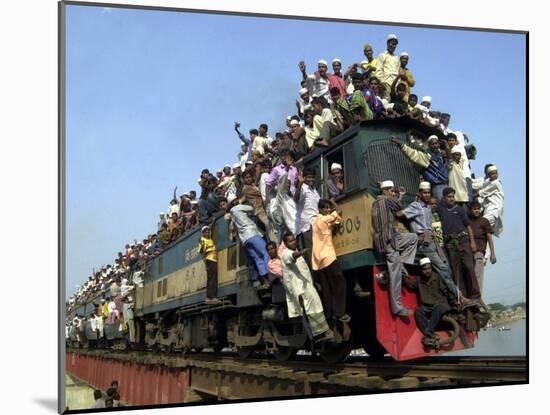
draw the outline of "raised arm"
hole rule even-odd
[[[296,204],[298,204],[300,200],[301,190],[302,186],[304,182],[303,172],[302,170],[298,170],[297,177],[296,176],[297,181],[296,185],[296,189],[293,197]]]
[[[431,158],[431,157],[428,153],[414,149],[406,144],[400,142],[397,138],[391,137],[390,141],[394,144],[398,146],[409,159],[414,163],[418,165],[423,168],[428,168]]]
[[[251,140],[247,138],[239,131],[240,123],[236,122],[235,123],[234,129],[238,136],[241,141],[245,144],[249,146],[251,144]]]

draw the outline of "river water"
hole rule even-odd
[[[444,355],[453,356],[518,356],[526,356],[526,320],[519,320],[505,326],[511,329],[508,331],[499,331],[498,327],[480,331],[475,347],[470,349],[447,353]]]

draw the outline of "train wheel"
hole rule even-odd
[[[297,350],[296,348],[291,347],[277,346],[277,348],[274,352],[274,356],[278,361],[285,362],[289,360],[296,354]]]
[[[220,353],[224,347],[223,345],[219,344],[216,345],[212,347],[212,348],[215,353]]]
[[[254,351],[254,347],[252,346],[238,346],[236,347],[237,353],[240,359],[246,359],[250,357]]]
[[[378,359],[382,359],[387,352],[381,344],[375,339],[363,345],[363,348],[365,352],[369,355],[369,358],[377,360]]]
[[[325,362],[330,364],[334,364],[345,361],[349,355],[352,349],[352,342],[350,341],[348,342],[336,343],[332,343],[326,342],[319,353],[321,357]]]

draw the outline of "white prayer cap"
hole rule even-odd
[[[397,40],[398,42],[398,39],[396,35],[394,34],[389,34],[387,37],[387,41],[393,40]]]
[[[233,169],[235,169],[241,167],[240,163],[234,163],[233,165]]]
[[[205,230],[209,230],[210,228],[210,227],[206,225],[202,227],[201,230],[203,233]]]
[[[387,181],[382,181],[380,184],[380,188],[382,189],[387,188],[394,187],[394,185],[393,181],[389,180],[385,180]]]
[[[430,182],[424,181],[419,184],[419,190],[430,190],[431,188]]]
[[[429,258],[425,257],[421,259],[420,259],[419,263],[421,267],[422,266],[427,264],[431,264],[431,262]]]
[[[498,170],[497,167],[498,166],[492,165],[487,168],[487,173],[494,172],[492,171],[496,171]]]
[[[254,164],[253,161],[249,160],[244,163],[248,165],[250,164]]]
[[[439,138],[436,136],[438,135],[432,135],[428,137],[428,143],[429,143],[433,140],[437,140],[438,142]]]
[[[400,55],[400,57],[406,56],[407,58],[409,56],[407,52],[402,52]]]
[[[451,154],[458,153],[462,153],[464,149],[463,148],[461,145],[457,144],[458,145],[453,146],[451,150]]]
[[[432,102],[432,98],[429,96],[425,96],[423,97],[421,102],[426,102],[430,103]]]
[[[222,169],[218,169],[217,168],[216,173],[223,173],[223,170]]]
[[[299,121],[295,119],[292,119],[290,122],[290,126],[299,125]]]
[[[230,168],[232,167],[228,164],[225,164],[224,166],[224,170],[226,168]]]
[[[160,212],[159,216],[160,215],[163,216],[166,214],[164,212]]]
[[[306,88],[302,88],[299,90],[299,94],[300,96],[308,92],[308,89]]]
[[[339,58],[335,58],[332,60],[332,64],[337,63],[335,62],[341,63],[341,60]]]
[[[327,61],[323,59],[322,59],[318,61],[318,65],[323,65],[328,66]]]
[[[338,163],[333,163],[331,166],[331,172],[338,171],[338,170],[342,170],[342,166]]]

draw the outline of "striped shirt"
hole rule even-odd
[[[374,235],[374,240],[376,248],[379,253],[384,253],[386,247],[389,243],[396,250],[396,236],[397,232],[394,225],[395,213],[402,209],[401,203],[395,198],[380,195],[373,204],[372,208]]]

